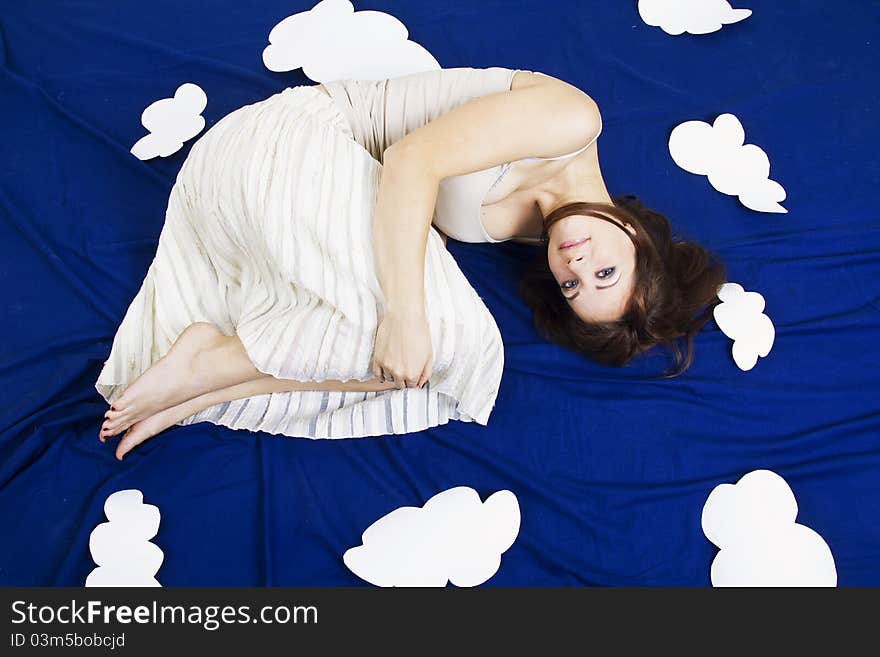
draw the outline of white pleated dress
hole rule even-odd
[[[132,381],[167,353],[179,334],[193,321],[213,322],[225,335],[238,335],[257,370],[277,377],[305,381],[371,379],[373,346],[384,302],[373,261],[372,220],[382,164],[357,142],[338,104],[312,86],[288,87],[263,101],[241,107],[221,119],[194,143],[172,187],[157,251],[140,289],[125,313],[95,387],[108,403],[114,402]],[[432,227],[429,233],[425,261],[425,298],[434,356],[433,374],[425,387],[371,392],[277,392],[217,404],[180,421],[181,426],[206,421],[232,428],[310,438],[340,438],[409,433],[447,423],[451,419],[486,424],[498,393],[504,363],[501,336],[494,319]]]

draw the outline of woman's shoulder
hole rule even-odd
[[[511,90],[529,87],[538,84],[546,83],[549,80],[556,80],[553,77],[540,72],[523,69],[513,69],[514,72],[511,81],[510,88]]]

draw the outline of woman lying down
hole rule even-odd
[[[522,241],[537,244],[535,260],[527,265],[520,289],[542,336],[608,365],[622,365],[640,351],[686,337],[686,357],[676,347],[677,375],[691,363],[691,337],[708,318],[716,289],[724,280],[723,266],[709,263],[709,253],[693,243],[671,241],[669,221],[629,196],[610,199],[599,169],[596,143],[602,120],[595,102],[586,93],[556,78],[529,71],[493,67],[444,69],[376,81],[348,80],[292,87],[224,116],[194,143],[173,185],[155,258],[122,321],[95,386],[109,404],[99,439],[119,436],[116,458],[168,427],[203,422],[297,437],[342,438],[414,432],[455,420],[488,424],[503,372],[503,344],[493,317],[444,246],[446,235],[468,242]]]

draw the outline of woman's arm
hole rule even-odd
[[[457,107],[410,133],[387,149],[374,216],[374,249],[379,277],[389,313],[409,315],[424,313],[424,254],[440,180],[445,177],[464,174],[531,156],[552,157],[574,151],[595,137],[601,122],[595,102],[579,89],[552,77],[527,74],[529,83],[516,85],[521,73],[517,73],[510,91],[482,96]]]
[[[387,316],[424,316],[424,260],[428,234],[439,184],[426,170],[420,170],[406,158],[399,159],[397,150],[389,148],[385,154],[373,219],[373,245],[377,274],[385,299],[384,309]]]
[[[425,350],[424,262],[426,245],[440,180],[448,176],[465,174],[529,156],[552,157],[574,151],[595,137],[600,127],[600,120],[595,102],[579,89],[549,76],[517,73],[509,91],[493,93],[470,100],[409,133],[386,149],[373,223],[373,243],[378,278],[385,298],[386,316],[377,335],[375,373],[380,379],[384,373],[420,386],[428,366]],[[516,84],[522,74],[528,82]]]
[[[398,160],[397,151],[388,148],[385,153],[373,221],[373,245],[377,275],[384,297],[383,312],[376,332],[372,372],[379,381],[391,380],[399,387],[422,387],[430,376],[433,360],[433,351],[425,306],[424,285],[424,264],[427,240],[439,183],[404,159]]]

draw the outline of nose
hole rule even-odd
[[[574,263],[581,262],[584,258],[584,254],[573,254],[568,258],[567,263],[570,267]]]
[[[567,263],[570,267],[574,263],[580,262],[585,260],[586,251],[592,248],[592,240],[587,240],[586,242],[568,250],[567,259]]]

